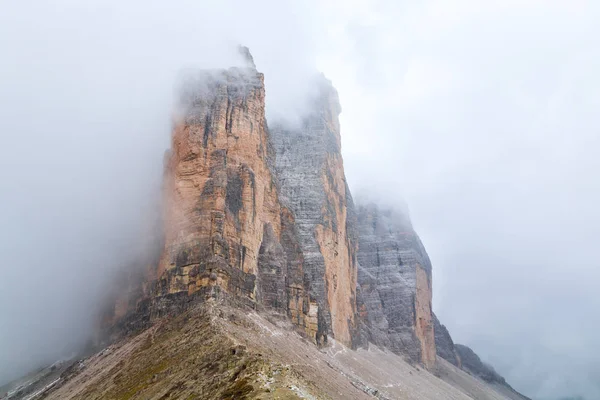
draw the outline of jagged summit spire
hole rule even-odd
[[[243,59],[247,64],[247,66],[256,69],[256,65],[255,65],[253,57],[248,47],[241,45],[238,46],[238,51],[241,55]]]

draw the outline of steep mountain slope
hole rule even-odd
[[[209,300],[175,317],[156,320],[154,326],[137,335],[120,341],[86,359],[74,362],[72,367],[58,376],[58,381],[40,398],[61,400],[76,399],[128,399],[135,400],[196,399],[330,399],[491,400],[511,399],[498,390],[447,363],[443,363],[434,371],[441,379],[425,369],[406,363],[400,356],[374,348],[353,351],[332,339],[328,347],[320,349],[294,332],[290,320],[274,315],[269,316],[238,307],[231,307],[219,301]]]

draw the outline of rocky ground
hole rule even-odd
[[[374,348],[353,351],[331,339],[328,347],[318,348],[292,330],[288,321],[212,302],[188,311],[175,318],[161,320],[145,331],[122,340],[85,359],[73,361],[53,370],[53,374],[29,385],[27,393],[12,393],[11,399],[90,399],[151,399],[156,400],[175,399],[423,399],[475,399],[480,400],[523,399],[502,387],[495,388],[440,359],[437,367],[430,372],[417,365],[410,364],[397,355]]]

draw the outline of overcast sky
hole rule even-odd
[[[154,1],[0,0],[0,183],[0,381],[17,375],[43,358],[51,359],[87,335],[98,303],[115,273],[142,248],[140,234],[155,208],[164,151],[168,145],[173,89],[181,69],[229,66],[239,62],[230,49],[240,41],[250,47],[259,69],[266,74],[268,118],[293,117],[303,110],[307,78],[316,68],[324,72],[339,90],[343,111],[341,118],[346,174],[355,194],[370,193],[371,197],[390,204],[405,199],[434,264],[434,308],[457,342],[469,345],[520,390],[536,399],[554,399],[562,395],[585,395],[588,400],[600,398],[600,350],[595,339],[600,328],[599,255],[595,244],[600,235],[600,113],[600,42],[600,7],[592,0],[417,1],[367,0],[289,1]]]

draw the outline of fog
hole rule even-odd
[[[144,235],[157,209],[164,150],[168,147],[174,91],[180,71],[191,68],[218,68],[241,63],[234,49],[238,42],[250,47],[258,69],[266,75],[268,119],[293,119],[302,113],[308,95],[306,81],[316,69],[323,71],[338,89],[343,109],[341,120],[346,173],[353,192],[393,204],[408,203],[412,219],[432,259],[434,270],[434,309],[457,342],[469,345],[486,361],[491,363],[515,388],[536,399],[553,399],[573,394],[600,399],[600,351],[595,341],[600,324],[596,241],[600,232],[599,90],[600,45],[599,8],[590,1],[440,1],[410,2],[351,0],[305,1],[92,1],[58,0],[6,2],[0,15],[0,227],[0,383],[42,363],[65,355],[85,342],[97,318],[98,306],[116,274],[143,249]]]
[[[600,398],[600,352],[598,348],[600,256],[596,250],[600,229],[600,122],[599,105],[600,29],[596,22],[600,16],[596,2],[515,1],[491,2],[454,1],[415,6],[386,2],[360,10],[337,38],[344,54],[323,64],[332,71],[344,71],[333,79],[342,99],[346,173],[354,191],[366,190],[388,200],[403,195],[434,265],[434,309],[458,343],[468,344],[485,360],[494,365],[510,384],[537,400],[579,395],[589,399]],[[344,69],[347,58],[361,60]]]
[[[252,47],[255,57],[264,61],[260,69],[266,73],[274,106],[269,109],[273,118],[300,113],[305,89],[300,82],[315,69],[308,50],[310,34],[297,25],[295,15],[302,7],[274,2],[256,2],[252,8],[237,2],[210,1],[139,2],[101,1],[64,1],[16,1],[4,5],[0,18],[0,89],[0,181],[2,185],[0,201],[0,271],[0,382],[17,377],[40,363],[66,356],[86,342],[98,318],[99,307],[117,276],[144,248],[158,209],[164,152],[168,147],[175,92],[182,71],[198,68],[218,68],[241,64],[236,47],[240,42]]]

